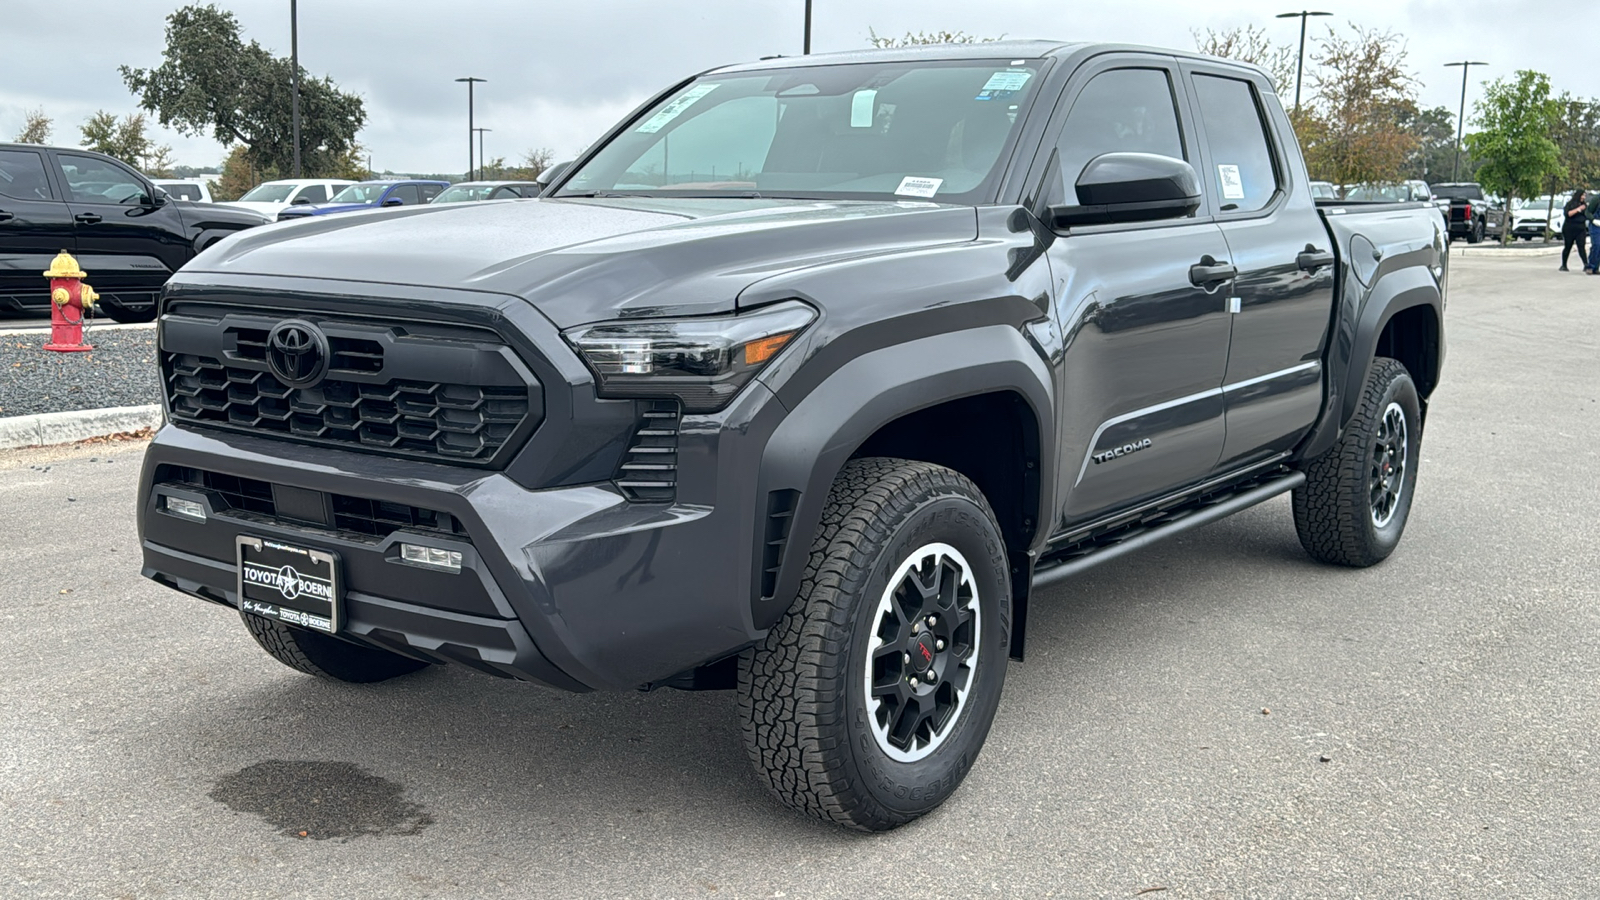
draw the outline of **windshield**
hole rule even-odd
[[[499,185],[455,185],[445,190],[431,202],[435,204],[470,201],[480,201],[488,198],[491,192],[495,191]],[[508,194],[504,196],[513,196]]]
[[[393,185],[386,182],[356,184],[346,187],[333,197],[330,202],[337,203],[375,203],[381,198],[386,190]]]
[[[1483,200],[1484,196],[1480,187],[1476,185],[1434,185],[1433,189],[1436,196],[1456,200]]]
[[[574,174],[557,196],[590,196],[617,193],[656,196],[776,196],[833,199],[906,199],[979,203],[999,174],[999,160],[1031,98],[1040,62],[1031,60],[953,61],[816,66],[699,79],[645,112]]]
[[[286,201],[294,188],[294,184],[273,184],[269,183],[257,186],[246,193],[240,198],[240,202],[266,202],[281,203]]]
[[[1542,211],[1548,210],[1552,204],[1559,206],[1559,203],[1554,203],[1553,197],[1548,196],[1535,198],[1523,200],[1519,205],[1519,209],[1534,209]]]

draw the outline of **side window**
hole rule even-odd
[[[38,152],[15,150],[0,150],[0,195],[23,200],[48,200],[54,199],[42,158]]]
[[[437,184],[424,184],[420,186],[423,202],[430,202],[439,195],[442,190],[441,186]]]
[[[317,204],[326,202],[328,198],[326,186],[319,184],[314,184],[303,187],[293,200],[302,200],[307,203]]]
[[[1161,69],[1130,68],[1106,71],[1092,78],[1079,93],[1067,118],[1058,142],[1061,178],[1065,189],[1065,203],[1077,203],[1074,185],[1086,165],[1096,157],[1112,152],[1142,152],[1187,159],[1181,135],[1174,93],[1168,71]]]
[[[400,198],[403,205],[417,205],[420,201],[420,196],[418,190],[418,186],[414,184],[407,184],[396,187],[389,196]]]
[[[57,158],[64,180],[68,187],[68,197],[71,202],[109,204],[138,204],[146,198],[146,186],[130,171],[107,161],[92,157],[58,152]]]
[[[1246,81],[1216,76],[1195,75],[1193,80],[1204,123],[1212,170],[1210,177],[1223,212],[1260,210],[1269,203],[1280,185],[1264,122],[1252,85]]]

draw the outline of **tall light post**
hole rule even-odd
[[[1460,66],[1463,70],[1460,110],[1458,117],[1458,135],[1455,147],[1455,155],[1451,181],[1456,183],[1459,179],[1459,167],[1462,142],[1464,135],[1464,113],[1468,79],[1468,75],[1472,66],[1486,66],[1487,62],[1475,61],[1459,61],[1444,64],[1448,67]]]
[[[300,86],[297,43],[297,0],[290,0],[291,14],[291,53],[292,75],[292,132],[293,154],[293,177],[297,179],[301,177],[300,104]]]
[[[805,0],[804,19],[804,28],[803,51],[803,55],[809,55],[811,51],[812,17],[812,0]]]
[[[1275,17],[1281,19],[1298,17],[1301,21],[1299,51],[1297,65],[1294,111],[1298,114],[1301,104],[1301,89],[1303,77],[1303,67],[1307,26],[1307,19],[1311,17],[1332,16],[1331,12],[1302,10],[1298,12],[1288,12],[1279,14]]]
[[[492,130],[491,128],[483,127],[472,129],[478,134],[478,161],[479,173],[480,179],[484,174],[483,166],[486,160],[483,141],[484,141],[483,134]]]
[[[466,174],[467,180],[472,180],[473,174],[473,143],[474,87],[475,83],[484,83],[486,79],[469,76],[455,79],[457,83],[464,82],[468,84],[469,96],[469,122],[468,137],[469,163]]]

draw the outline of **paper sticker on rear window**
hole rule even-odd
[[[1238,165],[1222,164],[1217,166],[1221,193],[1224,199],[1235,200],[1244,199],[1246,195]]]
[[[934,196],[942,184],[942,179],[929,177],[905,176],[895,192],[896,195],[930,198]]]
[[[979,100],[989,100],[1011,95],[1023,89],[1032,76],[1032,71],[1012,71],[994,72],[974,99]]]
[[[640,133],[655,133],[676,118],[697,101],[717,88],[719,84],[709,83],[696,85],[661,108],[635,130]]]

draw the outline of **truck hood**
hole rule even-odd
[[[797,268],[861,256],[974,240],[978,229],[974,208],[926,203],[750,199],[608,198],[604,199],[547,199],[423,206],[318,217],[243,232],[214,245],[183,268],[177,280],[205,284],[199,273],[325,279],[487,291],[518,296],[533,304],[561,328],[620,317],[712,314],[734,310],[741,290],[761,279]]]

